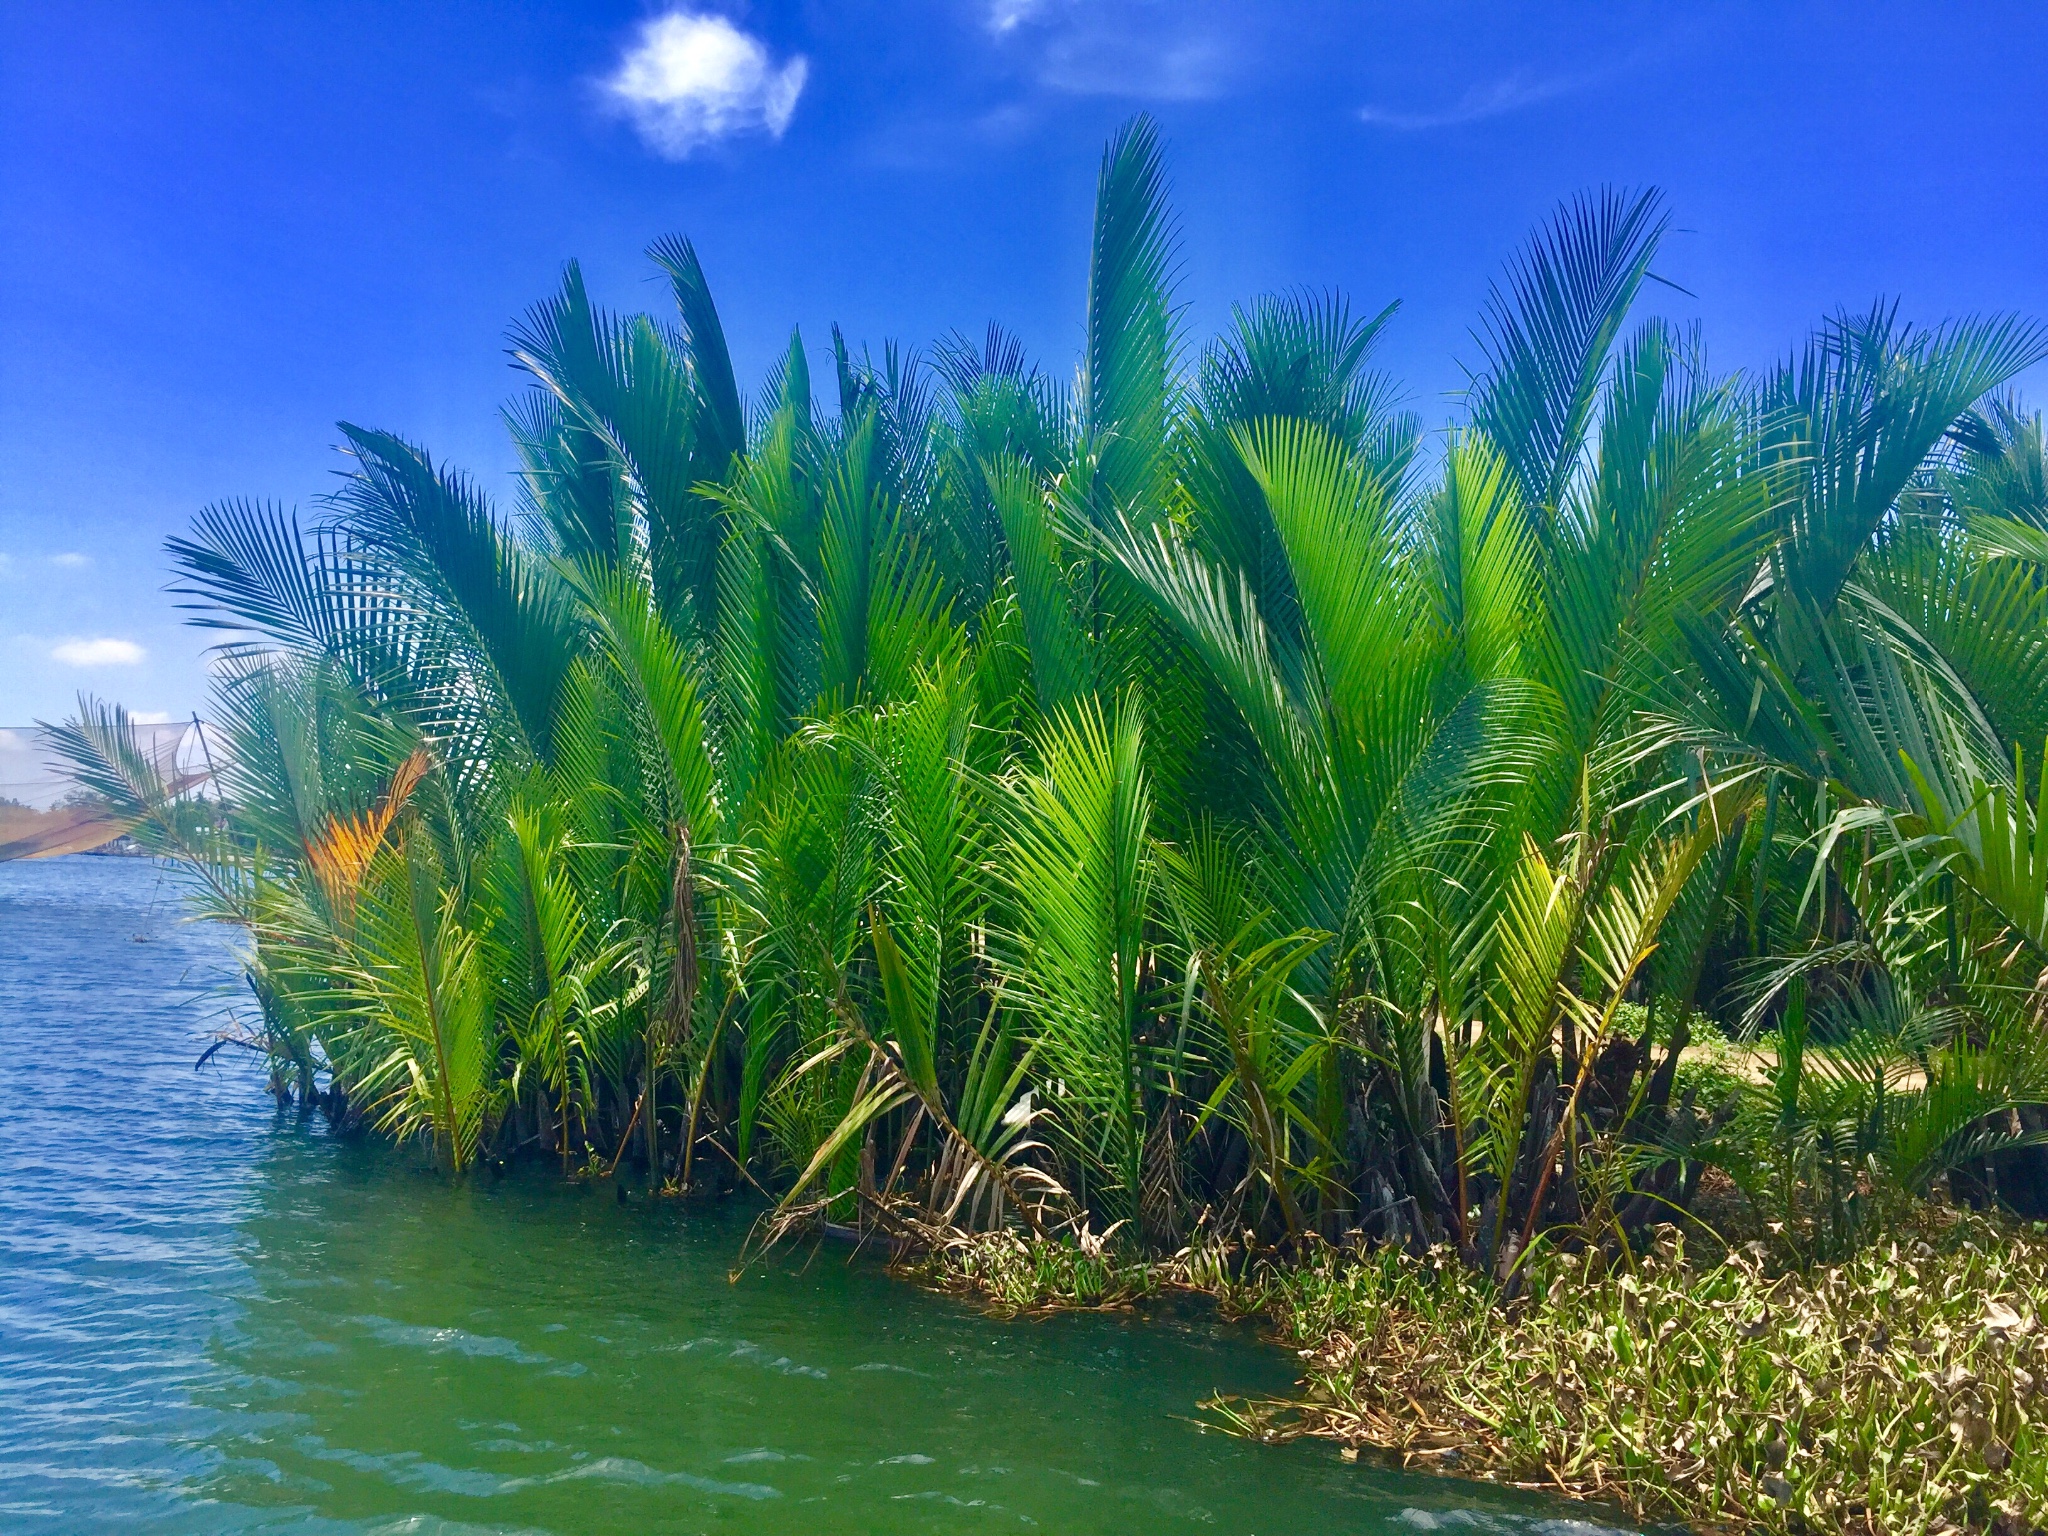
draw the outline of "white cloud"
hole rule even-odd
[[[132,723],[139,725],[157,725],[170,723],[174,717],[167,711],[153,711],[131,710],[128,715]]]
[[[92,565],[92,557],[80,552],[68,551],[59,553],[50,557],[50,562],[55,565],[67,568],[82,568]]]
[[[1470,88],[1450,107],[1436,111],[1413,112],[1368,105],[1357,114],[1366,124],[1402,131],[1416,131],[1462,125],[1497,117],[1573,93],[1604,78],[1602,74],[1566,75],[1532,79],[1526,71],[1517,70],[1495,83]]]
[[[787,128],[808,76],[808,60],[799,54],[777,66],[763,43],[721,16],[675,11],[648,22],[603,89],[653,150],[667,158],[681,160],[707,143],[741,132],[763,130],[778,140]]]
[[[50,653],[51,659],[63,664],[78,667],[127,666],[141,663],[146,657],[146,651],[135,642],[117,638],[68,639],[56,645]]]

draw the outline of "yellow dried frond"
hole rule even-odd
[[[383,844],[391,825],[433,763],[426,747],[418,747],[399,764],[384,795],[370,811],[351,817],[330,816],[322,829],[305,846],[306,860],[336,916],[345,922],[352,916],[357,892],[372,860]]]

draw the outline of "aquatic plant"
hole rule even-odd
[[[1156,131],[1134,120],[1101,162],[1081,361],[1070,387],[1037,370],[1003,331],[875,356],[832,332],[824,411],[800,335],[751,402],[740,391],[702,264],[686,239],[651,248],[676,302],[667,319],[597,309],[576,267],[511,333],[531,386],[506,412],[522,468],[514,510],[404,438],[344,424],[353,471],[312,520],[250,502],[210,507],[169,548],[192,622],[218,630],[219,798],[194,801],[125,747],[120,711],[92,702],[53,735],[86,786],[199,875],[208,911],[248,930],[248,982],[279,1092],[429,1146],[453,1172],[529,1152],[679,1190],[749,1181],[796,1218],[914,1233],[1068,1229],[1159,1254],[1222,1229],[1299,1249],[1345,1237],[1445,1255],[1512,1293],[1535,1254],[1639,1252],[1720,1167],[1787,1258],[1841,1260],[1931,1192],[2042,1208],[2048,857],[2036,744],[2048,741],[2048,539],[2039,424],[2000,391],[2048,352],[2048,331],[2010,317],[1915,329],[1886,307],[1836,317],[1763,378],[1715,374],[1695,333],[1636,313],[1668,221],[1656,194],[1589,196],[1558,210],[1489,297],[1463,421],[1431,438],[1370,363],[1391,308],[1362,321],[1338,297],[1269,296],[1195,350],[1170,292],[1177,245]],[[1768,1071],[1711,1080],[1683,1070],[1698,1017],[1770,1042]]]
[[[2040,1228],[2017,1231],[1973,1219],[1916,1226],[1839,1264],[1798,1275],[1772,1274],[1758,1256],[1741,1250],[1712,1265],[1691,1264],[1676,1236],[1632,1266],[1602,1271],[1598,1255],[1550,1255],[1533,1262],[1527,1295],[1504,1308],[1497,1289],[1459,1264],[1386,1250],[1370,1257],[1329,1251],[1292,1266],[1263,1265],[1225,1292],[1238,1307],[1262,1309],[1303,1352],[1306,1395],[1295,1403],[1212,1402],[1211,1409],[1228,1428],[1268,1438],[1311,1433],[1407,1462],[1618,1503],[1640,1517],[1768,1529],[1897,1532],[1968,1528],[2028,1531],[2048,1501],[2048,1450],[2043,1444],[2048,1248]]]

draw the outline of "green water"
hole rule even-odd
[[[1209,1391],[1281,1392],[1292,1363],[1246,1328],[1221,1326],[1194,1310],[1003,1323],[904,1285],[839,1249],[789,1251],[728,1283],[746,1213],[677,1209],[535,1174],[457,1188],[385,1150],[340,1142],[271,1108],[253,1058],[232,1058],[195,1074],[224,960],[218,937],[178,922],[155,868],[139,862],[74,859],[0,868],[0,1530],[11,1532],[983,1532],[1364,1532],[1461,1524],[1540,1533],[1590,1529],[1562,1507],[1473,1485],[1342,1462],[1324,1446],[1253,1447],[1189,1422]]]

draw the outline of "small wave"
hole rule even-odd
[[[544,1528],[527,1526],[511,1528],[494,1525],[483,1526],[426,1515],[413,1515],[370,1529],[365,1536],[552,1536]]]
[[[822,1368],[798,1363],[785,1356],[770,1358],[768,1350],[761,1346],[741,1340],[731,1351],[731,1358],[747,1360],[783,1374],[822,1380],[829,1379],[829,1372]]]
[[[991,1515],[999,1515],[1014,1519],[1025,1526],[1036,1526],[1038,1522],[1026,1514],[980,1499],[963,1499],[955,1495],[937,1490],[893,1495],[894,1501],[917,1501],[942,1503],[956,1508],[979,1510]]]
[[[1625,1531],[1598,1523],[1566,1518],[1531,1518],[1470,1509],[1426,1510],[1411,1507],[1400,1511],[1393,1520],[1417,1530],[1428,1531],[1462,1527],[1508,1536],[1515,1532],[1519,1536],[1629,1536]]]
[[[512,1339],[470,1333],[459,1328],[411,1325],[372,1315],[349,1319],[365,1329],[379,1342],[399,1347],[421,1349],[436,1353],[452,1352],[473,1358],[501,1358],[524,1364],[549,1364],[552,1357],[529,1351]]]
[[[476,1498],[492,1497],[506,1491],[519,1480],[507,1479],[490,1472],[452,1467],[426,1459],[413,1452],[379,1454],[325,1444],[318,1436],[304,1436],[297,1441],[299,1451],[311,1459],[345,1465],[359,1472],[378,1476],[395,1485]]]
[[[675,1344],[655,1346],[658,1353],[682,1353],[702,1349],[707,1350],[726,1349],[728,1358],[753,1364],[782,1374],[820,1380],[829,1379],[829,1372],[820,1367],[799,1363],[786,1356],[770,1357],[770,1353],[764,1346],[745,1340],[729,1341],[714,1337],[704,1337]]]
[[[478,1498],[495,1497],[527,1489],[589,1481],[648,1487],[675,1486],[692,1488],[705,1493],[756,1500],[780,1497],[780,1490],[763,1484],[722,1481],[685,1472],[666,1472],[629,1458],[607,1457],[588,1461],[551,1473],[526,1476],[503,1476],[490,1472],[449,1467],[406,1451],[382,1455],[326,1445],[313,1436],[300,1440],[300,1450],[315,1459],[336,1462],[381,1476],[395,1484]],[[468,1528],[450,1525],[450,1532]]]
[[[756,1500],[779,1498],[782,1491],[769,1485],[723,1481],[685,1472],[666,1472],[629,1458],[605,1457],[542,1476],[507,1480],[502,1486],[503,1492],[522,1487],[547,1486],[590,1480],[638,1486],[683,1486],[707,1493]]]

